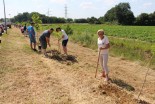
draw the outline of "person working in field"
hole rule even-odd
[[[2,36],[2,29],[0,25],[0,36]]]
[[[27,28],[25,23],[24,28],[24,35],[27,36],[27,31],[26,33]]]
[[[33,27],[35,23],[33,22],[31,22],[31,26],[28,26],[27,31],[29,35],[30,41],[30,45],[31,49],[35,50],[33,51],[37,51],[36,48],[36,44],[35,31]],[[34,45],[34,49],[32,45],[32,43]]]
[[[20,29],[22,34],[23,32],[24,34],[24,27],[22,25]]]
[[[62,30],[60,27],[56,28],[56,32],[61,32],[62,36],[62,37],[58,39],[59,42],[62,38],[62,45],[64,53],[65,54],[67,55],[67,46],[68,40],[68,36],[64,30]]]
[[[107,67],[108,59],[108,55],[109,51],[108,53],[110,47],[108,38],[105,34],[104,36],[104,32],[102,29],[97,31],[98,37],[98,48],[99,52],[100,56],[99,54],[100,57],[99,57],[102,69],[103,70],[102,73],[101,77],[105,77],[105,81],[108,81],[109,80],[108,73],[109,75],[108,65]]]
[[[40,37],[39,40],[41,44],[42,51],[46,58],[47,57],[48,57],[47,53],[46,52],[47,45],[48,43],[49,47],[51,47],[50,42],[50,34],[55,30],[52,28],[48,30],[45,30]]]

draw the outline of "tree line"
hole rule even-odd
[[[31,18],[33,14],[37,13],[42,21],[42,23],[46,24],[51,23],[82,23],[99,24],[111,24],[128,25],[133,25],[150,26],[155,26],[155,12],[149,14],[147,13],[141,13],[139,16],[135,17],[132,11],[129,3],[119,3],[119,4],[107,11],[105,15],[98,18],[93,17],[87,18],[74,19],[70,18],[66,19],[65,18],[51,17],[35,12],[30,13],[26,12],[17,15],[12,18],[11,17],[11,21],[15,23],[18,22],[27,22],[32,21],[32,18]]]

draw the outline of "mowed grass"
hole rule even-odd
[[[42,31],[43,30],[50,28],[53,28],[60,27],[64,30],[67,26],[68,25],[73,29],[73,34],[69,36],[70,40],[71,40],[84,46],[84,47],[88,47],[97,50],[97,38],[98,38],[97,34],[97,30],[102,29],[106,32],[105,33],[109,38],[111,46],[110,53],[112,55],[116,56],[120,56],[127,59],[134,60],[138,60],[144,62],[142,63],[147,63],[153,55],[152,48],[155,44],[155,26],[127,26],[109,25],[103,25],[77,24],[53,24],[51,25],[45,25],[42,27]],[[153,67],[155,64],[155,56],[151,62]]]

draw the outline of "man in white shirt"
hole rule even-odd
[[[103,71],[101,76],[104,77],[105,77],[105,81],[108,81],[109,80],[108,73],[109,75],[109,70],[107,65],[108,61],[108,55],[110,46],[109,43],[108,37],[105,35],[104,36],[104,32],[102,29],[97,31],[98,37],[98,49],[100,52],[100,60],[101,66]]]
[[[67,55],[67,46],[68,40],[68,36],[64,30],[62,30],[59,26],[57,29],[56,27],[56,32],[61,32],[62,34],[62,36],[59,40],[58,38],[59,42],[62,38],[62,45],[64,53],[65,54]]]

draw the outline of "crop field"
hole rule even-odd
[[[100,29],[104,29],[106,34],[106,35],[111,36],[113,36],[121,38],[137,39],[139,40],[149,42],[155,42],[155,26],[126,26],[110,25],[95,25],[91,24],[93,25],[87,24],[69,24],[69,25],[74,31],[74,36],[75,34],[82,35],[83,33],[91,35],[95,35],[97,30]],[[67,24],[52,24],[54,25],[49,25],[44,27],[54,27],[54,28],[59,26],[60,27],[65,28]]]

